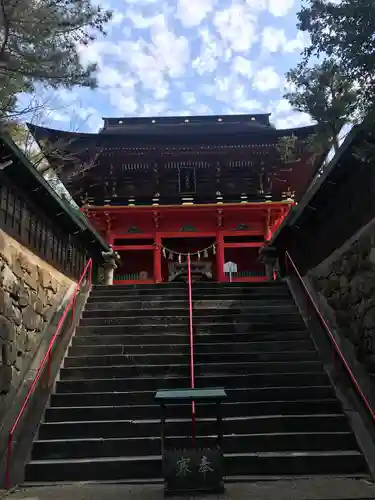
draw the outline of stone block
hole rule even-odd
[[[19,252],[18,257],[18,261],[20,266],[23,271],[29,274],[30,274],[33,268],[33,265],[25,254],[21,252]]]
[[[0,393],[7,393],[9,392],[11,388],[13,375],[13,371],[11,366],[1,366],[0,369]]]
[[[10,264],[12,261],[13,247],[9,244],[7,239],[3,232],[1,230],[0,233],[0,257],[3,259],[5,263]]]
[[[371,250],[369,254],[368,259],[374,267],[375,265],[375,247],[374,247],[372,248],[371,249]]]
[[[32,294],[31,297],[31,304],[34,310],[37,314],[42,315],[43,313],[44,308],[43,303],[36,294]]]
[[[368,310],[364,317],[363,326],[364,328],[369,329],[375,329],[375,308],[370,308],[372,309]]]
[[[51,287],[51,283],[52,277],[50,273],[46,270],[40,267],[37,267],[38,280],[40,285],[42,288],[47,289]]]
[[[24,352],[26,351],[27,333],[25,329],[23,328],[22,328],[17,332],[15,344],[17,353],[18,352]]]
[[[38,327],[41,321],[41,317],[37,314],[32,306],[27,306],[23,311],[22,315],[23,317],[23,323],[27,330],[36,330]]]
[[[2,289],[0,287],[0,314],[8,318],[12,317],[12,301],[9,294]]]
[[[22,370],[23,367],[26,360],[26,355],[25,357],[24,353],[20,352],[21,353],[17,353],[17,354],[14,365],[13,365],[18,372]]]
[[[35,269],[35,268],[29,273],[25,273],[23,280],[24,282],[31,290],[36,291],[38,288],[38,275]]]
[[[358,241],[358,251],[361,257],[363,258],[367,258],[371,250],[371,238],[369,234],[363,234]]]
[[[33,332],[26,332],[25,335],[25,351],[28,352],[29,352],[34,349],[34,348],[38,343],[40,339],[40,337],[37,333]]]
[[[21,266],[21,264],[19,258],[19,254],[15,253],[13,256],[11,267],[13,272],[17,278],[23,280],[25,272],[24,271]]]
[[[15,282],[12,288],[11,296],[15,299],[16,305],[22,308],[23,308],[30,304],[30,296],[29,292],[21,282]]]
[[[0,288],[6,291],[11,291],[14,283],[17,282],[17,278],[13,272],[11,270],[9,266],[5,265],[0,272]]]
[[[15,325],[20,326],[22,323],[22,313],[20,309],[18,307],[12,306],[12,314],[10,318],[9,318]]]
[[[47,289],[46,291],[47,301],[47,305],[52,306],[54,303],[54,295],[51,289]]]
[[[47,296],[44,289],[40,286],[38,284],[38,288],[36,293],[43,305],[44,308],[46,306],[48,302],[47,300]]]
[[[2,347],[2,351],[3,355],[2,357],[3,365],[7,366],[11,366],[15,363],[17,356],[17,351],[14,343],[10,342],[3,342]]]
[[[12,324],[13,323],[3,316],[0,316],[0,338],[6,341],[10,342],[14,342],[15,337],[16,333],[15,326]]]

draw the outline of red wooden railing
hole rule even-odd
[[[80,290],[83,281],[86,275],[88,276],[88,289],[91,289],[92,279],[92,259],[90,259],[86,265],[76,286],[75,291],[70,301],[64,311],[59,321],[54,334],[50,342],[46,353],[40,364],[32,384],[19,411],[12,427],[9,432],[8,440],[5,479],[5,489],[9,489],[11,481],[11,465],[13,449],[13,438],[16,431],[39,381],[46,365],[47,365],[47,380],[50,381],[51,367],[53,359],[53,348],[60,333],[69,311],[72,311],[72,325],[75,317],[77,296]]]
[[[319,321],[327,335],[346,371],[353,385],[356,390],[374,422],[375,422],[375,413],[370,404],[367,398],[355,377],[331,330],[321,313],[318,307],[306,285],[293,260],[287,250],[285,253],[285,262],[286,274],[290,275],[292,270],[297,277],[306,295],[307,300],[312,305],[313,309],[316,314]]]
[[[187,257],[188,269],[188,289],[189,311],[189,321],[190,343],[190,376],[191,388],[194,389],[195,387],[194,360],[194,347],[193,324],[193,314],[192,291],[192,287],[191,264],[191,257],[190,252]],[[196,402],[192,401],[192,439],[195,444],[196,431],[195,430],[196,425],[195,418],[195,403]]]

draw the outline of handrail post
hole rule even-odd
[[[188,267],[188,286],[189,308],[189,320],[190,342],[190,370],[191,388],[194,389],[195,387],[194,362],[194,349],[193,326],[193,316],[192,293],[191,265],[191,256],[189,252],[187,257]],[[196,402],[192,401],[192,437],[193,443],[195,446],[196,431],[195,408],[195,403]]]

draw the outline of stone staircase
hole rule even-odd
[[[193,286],[196,387],[226,387],[229,401],[224,405],[224,433],[225,473],[228,479],[261,476],[332,474],[365,475],[367,470],[365,461],[307,330],[285,283],[237,284],[198,283]],[[130,480],[159,480],[162,476],[160,449],[160,410],[152,398],[158,388],[189,388],[189,326],[187,285],[174,283],[165,285],[96,287],[91,293],[79,327],[65,360],[32,449],[31,460],[26,467],[26,482]],[[174,418],[168,425],[169,444],[177,448],[189,443],[191,405],[181,405],[169,409],[169,416]],[[199,445],[207,445],[214,440],[214,408],[202,405],[197,407]]]

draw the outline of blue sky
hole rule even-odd
[[[282,96],[285,90],[285,72],[300,60],[300,53],[308,42],[305,35],[296,31],[296,15],[301,5],[300,0],[104,0],[98,3],[114,10],[114,16],[107,28],[108,34],[87,47],[80,47],[80,55],[83,63],[98,62],[98,86],[97,90],[77,89],[55,93],[51,102],[51,111],[44,116],[41,124],[68,130],[97,131],[102,124],[101,116],[133,116],[199,115],[272,112],[271,120],[279,129],[310,124],[309,117],[292,111]]]

